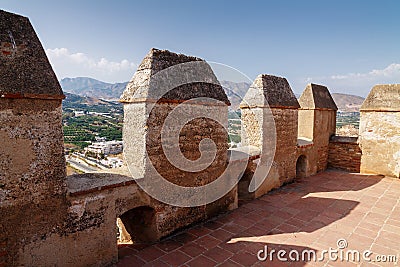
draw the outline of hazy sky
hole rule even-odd
[[[218,62],[234,67],[254,79],[260,72],[286,77],[295,92],[300,93],[308,82],[325,84],[334,92],[344,92],[365,96],[375,83],[400,83],[400,1],[321,1],[284,1],[168,1],[70,1],[30,1],[2,0],[0,8],[29,17],[44,46],[59,79],[66,77],[87,76],[109,82],[126,81],[130,79],[145,54],[153,47],[200,57],[209,61]]]

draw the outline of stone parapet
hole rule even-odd
[[[361,157],[362,153],[361,149],[357,141],[357,137],[351,137],[335,136],[331,138],[329,144],[328,163],[328,167],[340,169],[352,172],[359,172],[360,170]]]

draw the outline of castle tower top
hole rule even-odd
[[[211,98],[230,104],[228,99],[222,87],[218,81],[211,68],[205,61],[199,58],[171,52],[167,50],[161,50],[152,48],[143,60],[122,95],[120,101],[126,103],[160,99],[168,101],[183,101],[198,97],[204,97]]]
[[[0,98],[25,98],[48,99],[61,99],[65,98],[56,76],[48,60],[44,50],[28,18],[1,10],[0,11]]]
[[[300,106],[288,82],[285,78],[264,74],[259,74],[249,89],[240,105],[241,108],[262,107],[268,106],[274,108],[291,108],[296,109],[300,107]]]
[[[400,84],[388,84],[386,85],[378,85],[374,86],[367,97],[364,101],[361,107],[360,111],[400,111]]]
[[[309,84],[308,84],[306,88],[302,94],[299,100],[300,106],[301,104],[301,108],[306,109],[319,109],[336,110],[338,109],[327,87],[322,85],[312,84],[313,83]]]

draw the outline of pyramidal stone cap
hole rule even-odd
[[[299,99],[299,102],[302,109],[315,109],[332,110],[336,110],[338,109],[327,87],[322,85],[313,84],[308,84]]]
[[[296,109],[300,107],[300,106],[286,78],[280,77],[264,74],[260,74],[256,78],[246,94],[243,99],[240,105],[241,108],[261,107],[284,108],[289,108]]]
[[[148,101],[154,101],[179,102],[188,100],[199,97],[215,99],[230,105],[230,103],[222,87],[208,63],[201,59],[196,57],[173,53],[167,50],[161,50],[152,48],[142,61],[134,75],[121,96],[120,101],[124,103],[128,103]]]
[[[385,85],[378,85],[374,86],[367,97],[364,101],[359,111],[400,111],[400,84],[387,84]]]
[[[49,99],[61,99],[65,98],[60,85],[41,44],[28,18],[15,14],[0,10],[0,98],[26,98]]]

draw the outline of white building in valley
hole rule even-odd
[[[105,142],[99,142],[93,143],[87,147],[85,148],[85,152],[88,152],[93,153],[97,155],[103,154],[104,155],[121,153],[123,149],[123,142],[121,141],[107,141]]]

